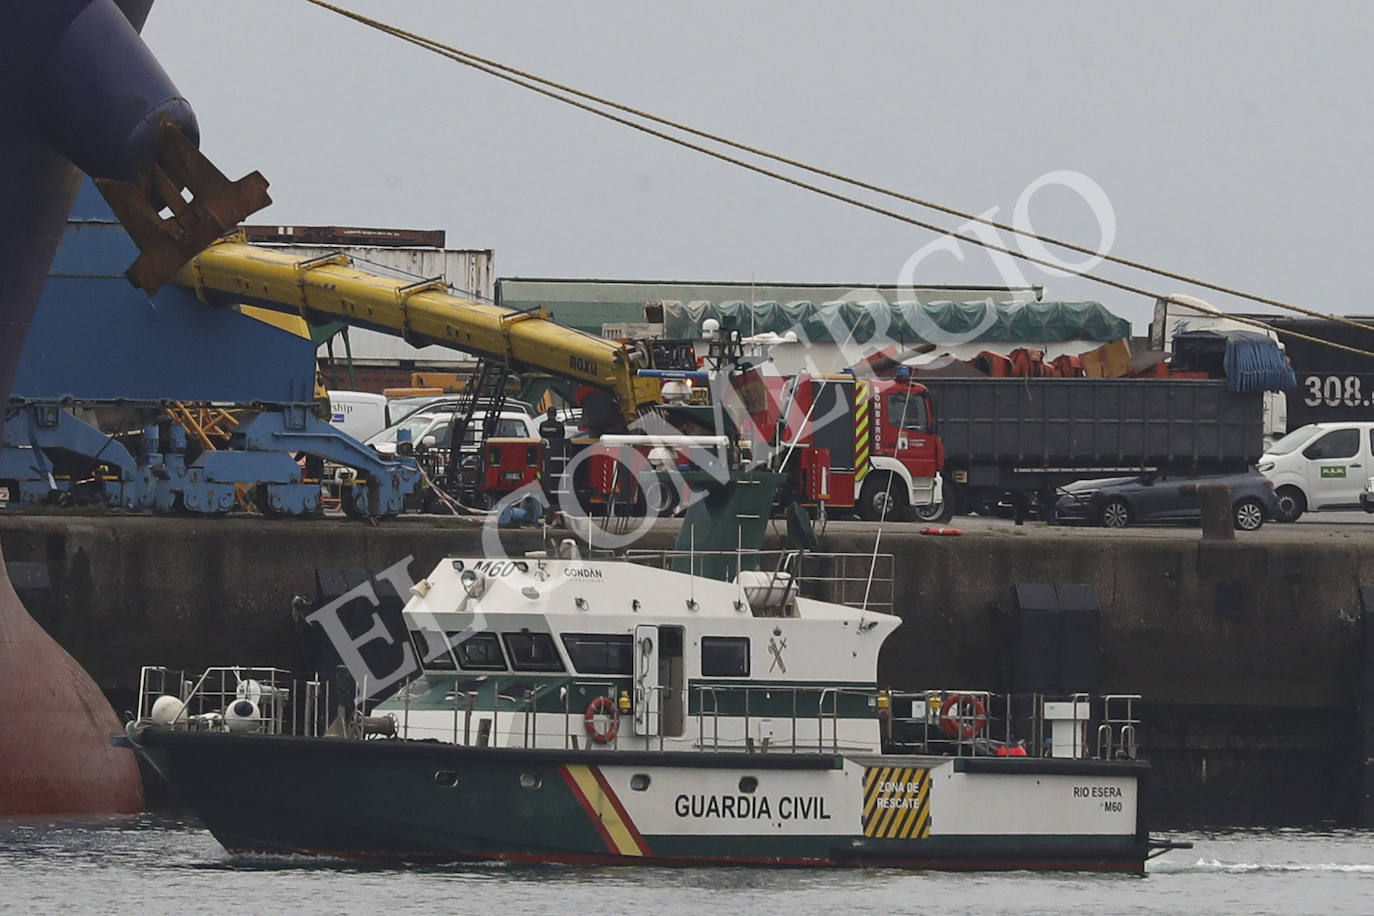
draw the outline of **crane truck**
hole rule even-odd
[[[395,515],[420,484],[420,470],[412,458],[385,459],[338,432],[316,415],[313,344],[239,315],[236,306],[246,305],[379,330],[414,342],[447,346],[507,367],[534,369],[583,387],[583,424],[597,431],[620,430],[659,398],[659,380],[638,374],[653,360],[648,348],[595,337],[557,324],[544,310],[517,311],[450,295],[441,280],[409,283],[356,270],[342,254],[306,259],[249,245],[237,234],[215,241],[188,262],[152,297],[128,285],[119,272],[134,250],[133,243],[87,185],[44,296],[51,308],[40,307],[5,419],[0,455],[0,484],[11,505],[25,505],[82,487],[91,498],[122,509],[222,514],[239,505],[245,490],[264,514],[307,515],[319,509],[319,468],[325,459],[358,472],[340,496],[350,515]],[[243,409],[222,448],[200,448],[190,403]],[[464,427],[484,405],[474,397]],[[102,358],[116,344],[122,353],[118,361]]]

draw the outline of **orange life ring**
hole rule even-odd
[[[607,744],[614,741],[618,732],[620,715],[619,709],[613,699],[607,696],[596,696],[585,709],[584,726],[591,740],[599,744]],[[606,715],[608,721],[604,730],[598,728],[597,715]]]
[[[982,731],[986,723],[986,712],[984,704],[979,697],[971,695],[951,694],[944,702],[940,711],[940,727],[948,736],[955,738],[970,739]]]
[[[957,536],[962,534],[961,529],[945,527],[926,527],[921,529],[919,533],[926,535]]]

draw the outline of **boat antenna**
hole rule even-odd
[[[871,559],[869,572],[865,588],[862,609],[867,610],[872,586],[876,570],[879,546],[891,503],[891,489],[897,474],[889,473],[884,498],[883,507],[879,514],[878,528],[875,537],[873,552]],[[898,425],[898,452],[902,439],[902,434],[906,427],[907,413],[912,387],[908,376],[906,389]]]
[[[693,604],[695,600],[695,583],[697,572],[695,557],[695,526],[693,526],[689,533],[689,568],[691,572],[689,596]]]

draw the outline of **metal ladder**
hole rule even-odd
[[[458,492],[465,487],[461,478],[462,446],[473,423],[475,413],[479,410],[484,412],[481,433],[477,438],[478,447],[475,454],[476,479],[472,483],[480,482],[486,455],[484,446],[487,440],[497,428],[506,398],[506,384],[510,373],[508,364],[501,360],[485,358],[479,360],[476,370],[463,391],[465,399],[455,411],[451,431],[450,449],[446,477],[449,488]]]

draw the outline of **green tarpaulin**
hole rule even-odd
[[[923,303],[908,301],[888,302],[882,300],[861,302],[754,302],[751,316],[749,304],[743,301],[664,302],[666,338],[701,338],[701,323],[709,317],[718,320],[723,328],[738,327],[745,336],[770,332],[780,334],[795,330],[799,338],[814,342],[890,340],[904,344],[947,343],[952,337],[990,342],[1057,341],[1080,340],[1104,342],[1131,337],[1130,322],[1113,314],[1098,302],[956,302],[950,301]]]

